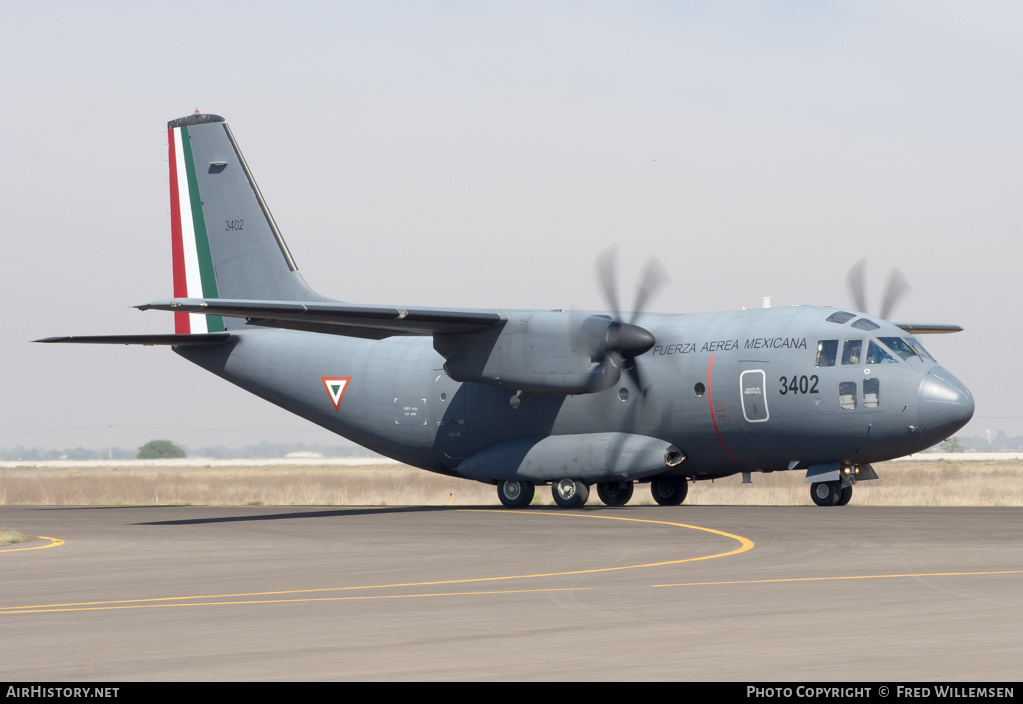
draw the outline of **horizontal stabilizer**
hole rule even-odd
[[[252,300],[174,298],[136,306],[140,310],[160,310],[246,318],[250,324],[347,336],[380,338],[396,335],[426,335],[474,332],[499,325],[506,319],[497,312],[453,309],[401,308],[382,306],[332,303]]]
[[[957,325],[939,324],[905,323],[893,323],[898,327],[904,331],[916,334],[944,334],[955,333],[963,331],[962,327]]]
[[[47,343],[106,344],[181,346],[210,346],[223,344],[229,341],[231,334],[227,332],[201,334],[167,334],[133,335],[87,336],[75,336],[53,337],[38,340],[34,342]]]

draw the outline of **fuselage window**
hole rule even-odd
[[[878,364],[892,364],[897,363],[896,359],[889,354],[880,346],[873,341],[870,341],[867,354],[866,362],[871,365]]]
[[[854,322],[851,327],[862,330],[869,331],[879,329],[880,326],[872,321],[866,318],[861,318]]]
[[[839,397],[840,407],[844,409],[852,410],[856,408],[856,382],[839,382]]]
[[[830,367],[835,365],[837,357],[838,340],[822,340],[818,342],[817,350],[817,354],[815,366],[820,367]]]
[[[829,316],[825,321],[838,324],[843,324],[856,317],[853,313],[843,311],[839,311]]]
[[[845,340],[843,349],[842,362],[843,365],[854,365],[859,364],[861,360],[862,340]]]
[[[879,388],[880,380],[876,378],[869,378],[864,380],[863,387],[863,404],[865,408],[876,408],[879,404]]]

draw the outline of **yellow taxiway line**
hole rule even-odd
[[[233,601],[216,601],[181,603],[130,604],[126,602],[95,602],[108,605],[84,605],[72,604],[41,607],[9,607],[14,610],[0,610],[0,615],[11,614],[54,613],[60,612],[182,607],[239,605],[342,601],[392,599],[401,599],[460,596],[475,596],[505,594],[577,591],[589,590],[593,588],[577,587],[573,588],[558,588],[457,592],[444,592],[421,594],[315,597],[284,599],[260,599]],[[180,599],[192,599],[205,597],[176,597]]]
[[[519,515],[567,518],[588,518],[622,521],[695,530],[730,538],[739,542],[739,547],[729,551],[674,560],[610,567],[516,575],[374,585],[209,595],[202,595],[141,599],[1,607],[0,614],[33,613],[111,609],[144,608],[160,606],[216,605],[343,600],[350,599],[401,598],[479,594],[524,593],[543,591],[566,591],[561,589],[530,589],[502,591],[404,595],[386,595],[362,597],[306,597],[291,599],[255,599],[236,601],[246,597],[262,597],[362,590],[373,590],[475,583],[599,573],[664,566],[725,557],[748,551],[754,547],[753,542],[744,537],[713,529],[673,522],[585,513],[544,513],[533,511],[521,511],[466,509],[465,512],[482,512],[506,515]],[[231,599],[236,600],[196,602],[196,600]]]
[[[43,549],[60,546],[64,544],[64,540],[57,538],[42,536],[25,536],[29,538],[36,538],[51,541],[49,544],[29,547],[9,548],[0,548],[0,552],[11,552]]]
[[[858,575],[823,577],[783,578],[755,580],[680,583],[650,585],[654,587],[680,587],[755,584],[851,580],[910,578],[962,576],[998,575],[1011,574],[1023,574],[1023,570],[1006,570],[1004,571],[950,572],[938,573],[920,573],[869,575]]]

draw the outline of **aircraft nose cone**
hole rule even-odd
[[[950,436],[962,427],[971,419],[975,408],[974,399],[966,386],[943,368],[935,367],[926,374],[920,385],[918,395],[918,420],[922,434],[929,440],[938,442]]]

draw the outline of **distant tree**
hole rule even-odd
[[[137,459],[153,459],[176,458],[183,458],[187,455],[184,450],[168,440],[152,440],[139,448]]]
[[[948,438],[939,444],[939,448],[941,452],[954,453],[964,452],[966,448],[960,443],[957,437],[953,436],[953,437]]]

